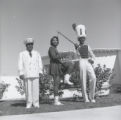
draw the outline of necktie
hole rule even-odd
[[[29,53],[30,57],[32,57],[32,53],[30,51]]]

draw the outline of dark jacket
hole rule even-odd
[[[51,75],[59,75],[59,77],[62,73],[62,69],[60,68],[62,68],[61,61],[61,57],[57,49],[58,48],[56,48],[52,46],[51,46],[48,51],[48,53],[50,60],[49,73]]]

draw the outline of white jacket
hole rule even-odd
[[[18,65],[19,75],[24,75],[26,79],[27,78],[29,78],[33,77],[31,78],[35,77],[39,77],[39,73],[43,73],[43,69],[42,60],[40,54],[36,51],[32,50],[31,54],[32,52],[32,57],[30,57],[29,53],[26,49],[25,51],[21,52],[19,55]]]

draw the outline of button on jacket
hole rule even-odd
[[[32,50],[31,54],[33,55],[31,57],[29,53],[27,50],[24,51],[19,54],[19,60],[18,64],[19,72],[20,75],[24,75],[26,79],[27,78],[34,78],[39,77],[39,73],[43,73],[42,68],[43,68],[41,56],[40,55],[37,51],[33,50]]]

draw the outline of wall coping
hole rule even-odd
[[[121,51],[121,49],[119,48],[93,48],[95,49],[91,49],[95,52],[116,52]]]
[[[106,57],[107,56],[118,55],[118,54],[121,50],[120,48],[97,48],[93,49],[93,51],[96,57],[101,57],[102,56]]]
[[[116,52],[121,51],[121,48],[93,48],[92,50],[95,52]],[[69,52],[74,52],[75,54],[75,51],[71,50],[67,51],[60,51],[64,53]],[[45,56],[41,56],[44,57],[48,57],[48,55],[43,55]]]

